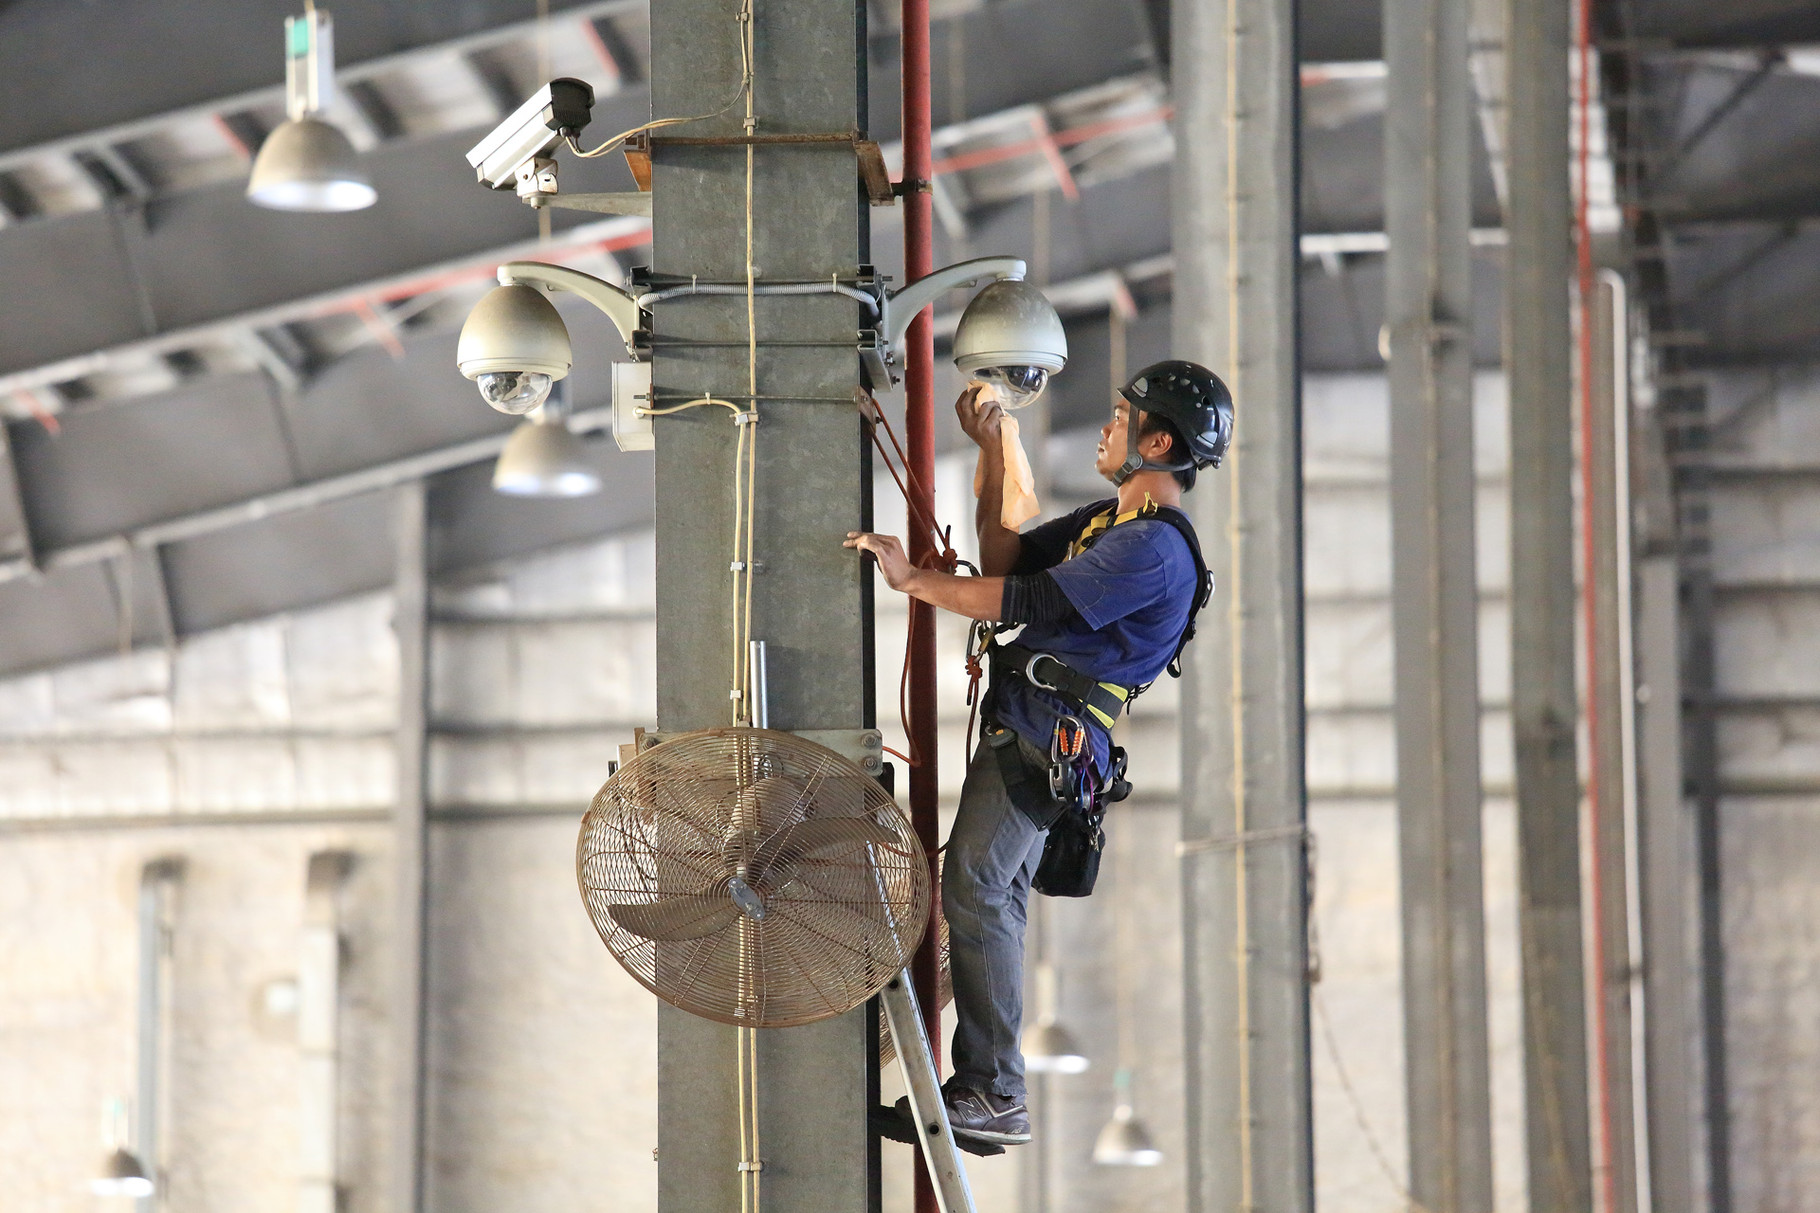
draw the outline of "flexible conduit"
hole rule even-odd
[[[838,294],[865,304],[875,317],[879,314],[879,303],[875,297],[855,287],[833,281],[826,283],[752,284],[741,285],[718,283],[691,283],[645,293],[637,297],[640,305],[648,307],[653,304],[691,295],[750,296],[809,296],[825,294]],[[751,144],[747,154],[751,156]]]

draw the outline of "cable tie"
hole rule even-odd
[[[740,561],[733,561],[730,565],[730,571],[737,573],[746,571],[746,562]]]
[[[741,1161],[737,1166],[738,1172],[760,1172],[765,1168],[762,1159],[750,1162]]]
[[[735,425],[753,425],[757,423],[759,418],[756,409],[739,411],[734,414]]]

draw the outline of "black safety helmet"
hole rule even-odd
[[[1215,373],[1196,363],[1183,360],[1170,360],[1146,366],[1119,391],[1133,411],[1127,426],[1127,456],[1114,478],[1119,484],[1140,469],[1176,472],[1219,466],[1232,440],[1235,410],[1229,389]],[[1137,449],[1141,423],[1138,412],[1150,413],[1167,420],[1187,444],[1187,452],[1171,452],[1178,457],[1166,465],[1144,460]]]

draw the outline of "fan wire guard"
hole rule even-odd
[[[682,733],[649,747],[619,769],[598,792],[582,824],[577,851],[578,882],[590,917],[606,946],[635,979],[669,1004],[705,1018],[742,1027],[786,1027],[832,1018],[862,1004],[909,963],[928,922],[931,892],[927,859],[904,813],[878,782],[845,756],[792,734],[752,727]]]

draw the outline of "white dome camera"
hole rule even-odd
[[[512,415],[526,414],[545,402],[555,381],[566,377],[573,362],[569,334],[557,310],[541,290],[518,282],[496,287],[477,304],[465,322],[458,341],[457,360],[460,373],[476,383],[484,400],[494,409]]]
[[[962,373],[996,387],[1002,407],[1015,410],[1034,402],[1042,393],[1051,375],[1066,366],[1068,349],[1065,333],[1057,313],[1040,290],[1022,280],[999,280],[988,285],[970,302],[959,322],[953,345],[953,360]]]

